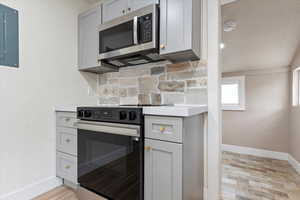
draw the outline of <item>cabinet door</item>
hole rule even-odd
[[[14,67],[19,67],[19,40],[18,19],[18,11],[0,4],[0,65]]]
[[[128,11],[132,11],[137,10],[146,6],[156,3],[158,3],[158,0],[129,0],[129,2]]]
[[[98,55],[98,38],[97,29],[98,27],[101,23],[101,8],[102,7],[99,6],[79,15],[78,24],[79,33],[78,34],[78,63],[79,69],[84,69],[92,67],[97,67],[98,65],[97,57]]]
[[[190,1],[182,0],[160,0],[160,53],[161,55],[178,52],[186,49],[186,42],[185,31],[187,31],[188,33],[188,29],[185,30],[185,19],[184,15],[187,14],[185,10],[186,6]]]
[[[182,144],[178,144],[174,143],[166,142],[156,140],[146,139],[145,142],[145,200],[182,200]]]
[[[111,20],[121,16],[125,14],[126,14],[128,6],[128,0],[108,0],[103,3],[103,23]]]

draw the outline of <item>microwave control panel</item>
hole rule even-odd
[[[140,17],[139,18],[139,37],[140,43],[144,43],[151,42],[153,37],[152,36],[153,32],[152,28],[153,24],[153,19],[152,14],[150,14]]]

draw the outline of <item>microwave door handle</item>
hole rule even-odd
[[[138,43],[138,18],[139,17],[135,16],[133,22],[133,41],[134,45],[137,45]]]

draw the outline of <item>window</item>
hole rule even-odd
[[[236,76],[234,77],[227,77],[222,79],[222,84],[221,88],[222,94],[221,100],[222,104],[222,109],[225,110],[245,110],[245,77],[243,76]]]
[[[300,104],[300,67],[299,67],[293,70],[293,106],[299,106]]]

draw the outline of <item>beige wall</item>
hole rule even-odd
[[[88,6],[86,2],[78,0],[1,0],[1,3],[10,6],[19,10],[20,48],[20,69],[0,67],[0,108],[1,112],[0,119],[0,161],[1,165],[0,170],[0,199],[6,194],[20,189],[27,186],[55,176],[55,125],[54,106],[68,104],[96,104],[97,98],[88,95],[89,84],[87,80],[95,82],[96,76],[91,75],[94,79],[89,79],[87,74],[82,74],[77,71],[77,15],[84,7]]]
[[[300,162],[300,122],[299,124],[300,116],[300,107],[293,107],[292,109],[291,107],[290,120],[290,135],[289,140],[290,152],[293,157],[299,162]]]
[[[295,107],[291,106],[290,113],[290,136],[289,140],[290,152],[293,157],[300,162],[300,118],[300,107]],[[292,69],[298,67],[300,67],[300,47],[295,55],[292,66]],[[292,89],[292,79],[290,82],[291,86],[291,91]]]
[[[292,64],[292,68],[295,68],[300,67],[300,44],[299,47],[296,52],[294,56]]]
[[[274,151],[285,152],[289,152],[288,141],[289,141],[288,137],[289,129],[288,131],[289,115],[289,72],[282,72],[280,73],[272,73],[264,74],[256,73],[246,76],[246,111],[223,111],[223,143],[226,144],[242,146],[263,149]],[[236,73],[233,75],[242,75]],[[228,72],[226,76],[230,75]]]

